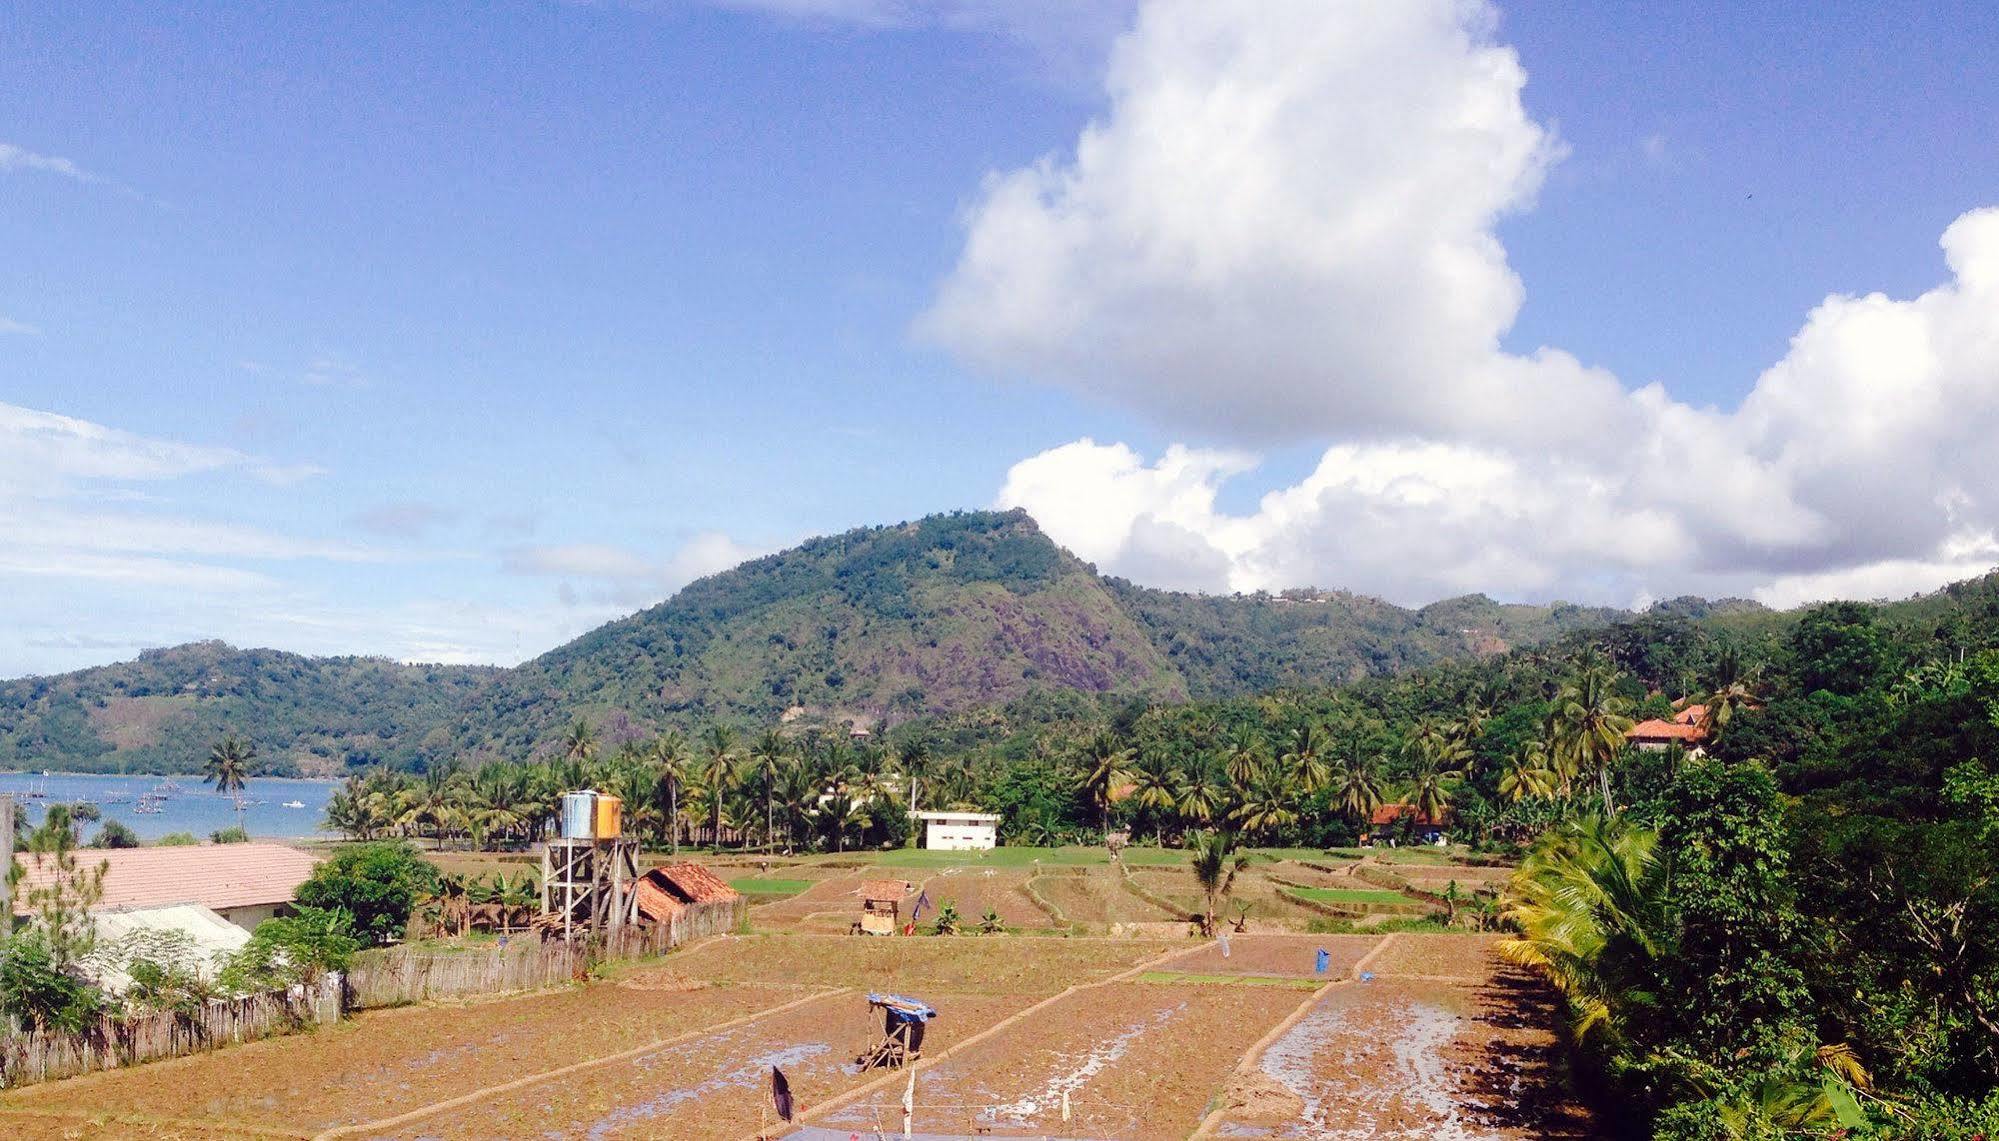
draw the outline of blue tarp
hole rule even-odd
[[[871,1006],[879,1006],[898,1015],[905,1021],[925,1022],[937,1016],[937,1011],[928,1004],[918,1000],[899,995],[870,993],[866,997]]]

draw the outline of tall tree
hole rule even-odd
[[[1553,713],[1557,748],[1579,773],[1594,775],[1598,781],[1604,815],[1614,814],[1611,773],[1625,746],[1625,734],[1634,723],[1628,715],[1629,702],[1615,691],[1621,676],[1606,666],[1589,665],[1569,680],[1559,691]]]
[[[1130,781],[1128,768],[1135,752],[1106,729],[1092,735],[1085,743],[1078,756],[1080,771],[1078,787],[1090,805],[1098,814],[1102,831],[1108,835],[1110,810],[1118,791]]]
[[[720,848],[723,807],[737,761],[735,733],[727,726],[719,723],[710,726],[704,743],[705,751],[702,761],[701,774],[709,799],[711,814],[711,843]]]
[[[1229,831],[1220,830],[1202,835],[1195,843],[1190,869],[1203,895],[1205,906],[1201,921],[1202,932],[1210,937],[1216,933],[1215,917],[1220,904],[1230,893],[1237,874],[1250,863],[1249,855],[1235,851],[1235,838]]]
[[[250,765],[257,755],[254,744],[231,735],[213,745],[204,768],[204,781],[213,785],[217,793],[232,796],[238,818],[238,828],[242,829],[244,808],[242,794],[249,772]]]
[[[765,842],[767,849],[774,850],[775,814],[775,798],[782,770],[792,753],[791,743],[773,727],[760,735],[748,754],[755,779],[763,794],[766,819]]]
[[[672,853],[677,856],[679,852],[681,825],[679,806],[680,787],[685,781],[691,759],[691,752],[684,738],[677,732],[670,731],[655,739],[647,755],[655,771],[655,791],[664,794],[666,826],[669,832]]]

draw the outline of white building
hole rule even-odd
[[[973,812],[923,811],[915,814],[925,825],[924,847],[939,850],[985,850],[997,847],[997,829],[1000,819],[999,815]]]

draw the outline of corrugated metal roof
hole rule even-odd
[[[147,907],[193,902],[217,910],[240,907],[289,903],[319,861],[317,855],[272,842],[77,851],[78,864],[92,869],[101,861],[107,865],[100,908]],[[56,875],[53,861],[31,852],[16,856],[25,873],[15,892],[15,913],[28,914],[28,893],[51,883]]]

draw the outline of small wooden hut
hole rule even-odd
[[[679,863],[652,868],[639,878],[634,888],[639,914],[653,922],[666,922],[692,905],[733,901],[740,898],[739,893],[705,867],[694,863]]]
[[[894,935],[901,929],[900,904],[911,886],[906,881],[892,880],[870,880],[863,883],[859,891],[862,901],[861,917],[854,927],[855,933],[873,935]]]

